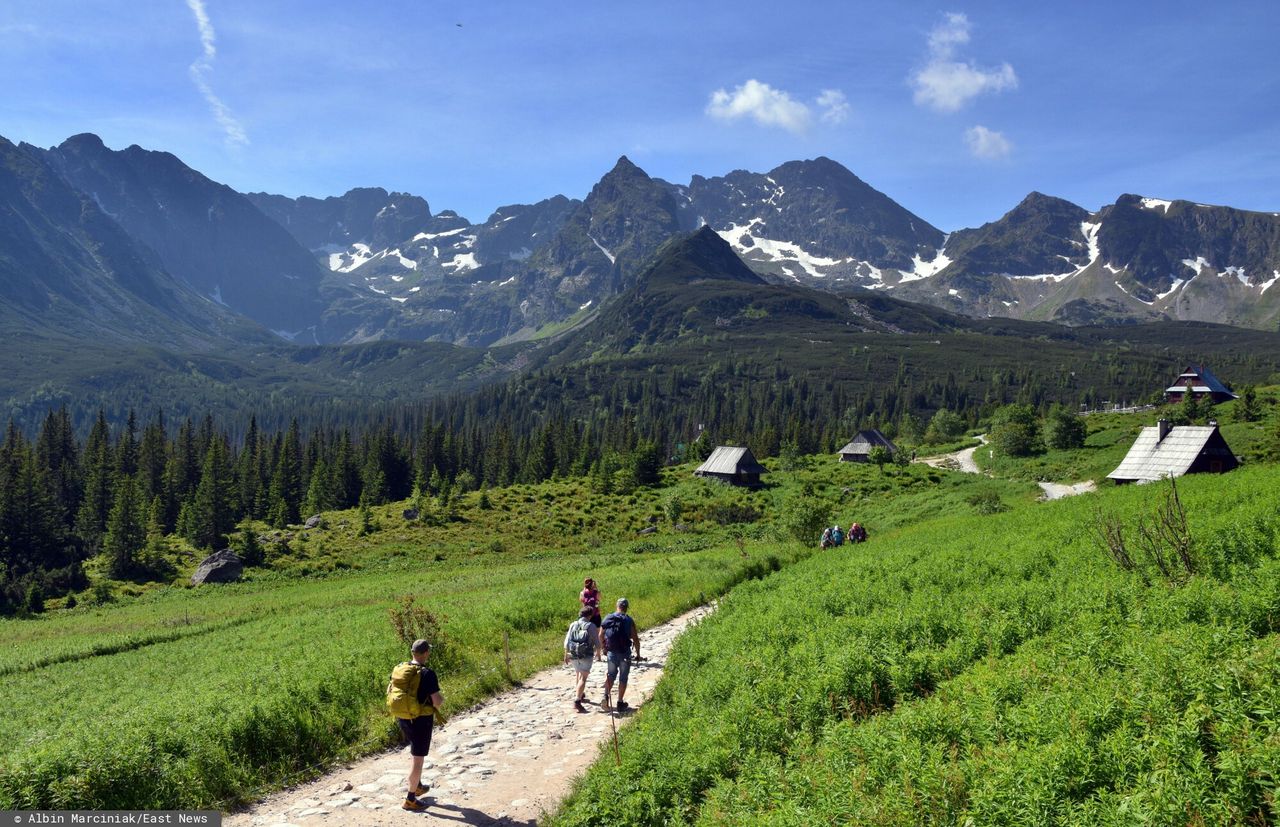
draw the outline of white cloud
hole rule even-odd
[[[727,122],[748,118],[763,126],[776,126],[798,134],[805,132],[813,122],[813,111],[810,106],[793,98],[789,93],[754,79],[750,79],[730,92],[723,88],[713,92],[705,111],[710,116]],[[813,103],[819,110],[819,118],[823,123],[837,124],[847,120],[851,111],[844,92],[834,89],[824,89]]]
[[[850,113],[850,107],[843,92],[833,89],[827,89],[822,91],[816,100],[817,105],[822,111],[821,120],[827,123],[837,124],[846,121]]]
[[[976,157],[988,160],[997,160],[1005,158],[1011,154],[1013,148],[1012,144],[1001,132],[990,130],[980,124],[966,130],[965,137],[972,154]]]
[[[778,126],[796,133],[804,132],[809,125],[811,118],[810,110],[806,105],[791,98],[787,92],[775,89],[754,79],[750,79],[730,92],[722,88],[714,92],[706,109],[707,114],[718,119],[732,121],[747,117],[764,126]]]
[[[216,33],[208,16],[203,0],[185,0],[194,15],[200,35],[202,50],[202,54],[188,69],[194,83],[208,104],[215,119],[223,131],[227,142],[233,145],[246,145],[250,142],[243,127],[230,110],[214,92],[207,78],[213,67],[213,62],[216,57]]]
[[[970,23],[966,15],[959,13],[950,13],[930,33],[928,39],[929,62],[910,77],[915,103],[943,112],[956,112],[983,92],[997,92],[1017,87],[1018,81],[1012,66],[1006,62],[995,68],[981,68],[968,61],[956,58],[957,49],[969,42]]]

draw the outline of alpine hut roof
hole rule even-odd
[[[748,447],[739,447],[717,446],[713,452],[695,471],[695,475],[722,475],[755,474],[766,473],[767,469],[760,465]]]
[[[1107,476],[1120,482],[1133,481],[1152,481],[1167,477],[1181,476],[1194,470],[1225,471],[1237,467],[1238,461],[1222,437],[1216,424],[1205,426],[1178,426],[1170,428],[1166,422],[1156,426],[1144,427],[1120,465]],[[1208,458],[1212,466],[1201,469],[1193,468],[1201,458]]]
[[[1185,392],[1189,383],[1193,393],[1213,395],[1215,398],[1224,400],[1237,398],[1207,367],[1194,365],[1188,367],[1178,378],[1177,382],[1166,389],[1166,393],[1178,393]]]
[[[866,429],[858,432],[852,440],[837,453],[842,454],[868,454],[872,448],[878,446],[883,447],[891,453],[896,453],[897,449],[895,445],[877,429]]]

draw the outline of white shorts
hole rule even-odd
[[[571,663],[575,671],[582,673],[590,672],[594,662],[594,658],[589,656],[584,658],[571,658]]]

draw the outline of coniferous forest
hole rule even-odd
[[[662,464],[708,454],[716,444],[747,444],[758,457],[833,451],[859,429],[874,426],[907,445],[919,441],[931,416],[946,409],[971,426],[1003,404],[1017,402],[1046,412],[1051,403],[1093,406],[1110,399],[1146,399],[1159,393],[1176,361],[1124,354],[1066,367],[928,372],[902,358],[895,362],[868,356],[824,374],[814,369],[801,372],[762,359],[717,361],[706,365],[619,359],[567,368],[543,368],[499,386],[375,413],[340,426],[294,418],[287,426],[266,429],[252,415],[247,422],[206,416],[173,421],[159,410],[144,420],[131,410],[117,423],[100,410],[88,424],[75,422],[66,407],[49,413],[33,435],[10,423],[0,453],[0,604],[2,612],[38,611],[44,598],[86,588],[83,562],[100,554],[106,573],[115,578],[165,579],[174,573],[162,552],[163,538],[177,534],[197,549],[216,550],[229,544],[247,518],[283,528],[322,511],[383,504],[418,496],[443,497],[480,488],[569,476],[590,476],[597,488],[609,488],[619,476],[636,485],[653,480]],[[1234,375],[1268,374],[1270,364],[1242,359],[1230,365]]]

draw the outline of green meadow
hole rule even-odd
[[[658,693],[621,737],[621,766],[605,755],[549,823],[557,825],[617,824],[1274,824],[1280,810],[1280,468],[1254,461],[1228,475],[1186,477],[1176,483],[1190,541],[1185,563],[1170,564],[1175,538],[1163,543],[1164,570],[1142,543],[1143,527],[1154,535],[1170,484],[1102,488],[1097,494],[1035,504],[1002,481],[972,479],[971,486],[993,485],[1004,510],[980,515],[934,491],[932,516],[919,506],[922,492],[895,499],[911,517],[892,521],[865,545],[818,553],[760,582],[739,585],[722,601],[717,612],[679,640]],[[1084,478],[1112,470],[1143,420],[1092,419],[1091,445],[1027,460],[1019,475],[1035,480],[1045,467],[1080,467]],[[1119,527],[1135,565],[1120,566],[1097,531],[1103,523]],[[1226,434],[1259,434],[1257,452],[1276,427],[1228,424]],[[995,457],[997,468],[1013,469],[1014,459]]]
[[[467,493],[434,521],[407,521],[403,504],[373,510],[371,527],[355,512],[330,513],[317,529],[290,528],[268,545],[268,562],[234,585],[184,586],[194,559],[171,584],[114,584],[116,599],[98,605],[86,591],[72,609],[55,600],[42,617],[0,620],[0,808],[228,808],[396,740],[381,702],[389,668],[403,655],[387,612],[407,594],[441,621],[434,657],[451,715],[560,660],[560,641],[585,574],[600,580],[606,601],[626,594],[642,629],[716,597],[720,609],[680,639],[656,696],[621,734],[621,768],[605,755],[551,821],[557,824],[1065,823],[1274,824],[1279,813],[1280,716],[1280,469],[1265,460],[1274,443],[1274,406],[1270,422],[1224,424],[1228,442],[1245,444],[1246,466],[1226,476],[1187,478],[1177,483],[1193,542],[1193,571],[1169,580],[1141,557],[1134,571],[1118,566],[1096,530],[1106,520],[1134,537],[1164,498],[1168,484],[1114,489],[1044,504],[1034,480],[1099,478],[1115,466],[1144,417],[1090,416],[1086,447],[1019,460],[987,456],[994,478],[930,468],[839,464],[829,455],[770,461],[769,486],[753,493],[693,479],[690,465],[665,469],[661,485],[607,494],[578,478]],[[814,526],[857,520],[870,527],[869,543],[818,553]]]

